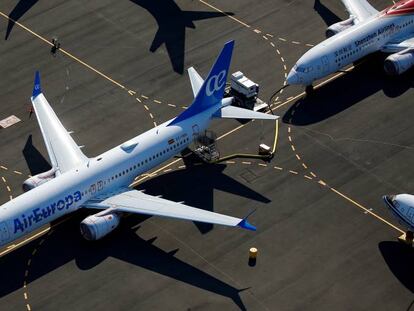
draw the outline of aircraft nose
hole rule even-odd
[[[394,195],[384,195],[383,198],[385,202],[388,206],[390,208],[394,209],[395,207],[393,202],[394,202],[396,196]]]
[[[291,85],[295,85],[299,83],[299,78],[297,72],[293,69],[292,68],[288,75],[286,79],[288,84]]]

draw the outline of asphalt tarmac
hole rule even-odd
[[[404,229],[390,215],[381,199],[384,194],[414,192],[414,139],[413,70],[399,77],[386,77],[382,70],[384,55],[373,55],[364,60],[348,73],[333,77],[310,97],[304,98],[300,87],[289,87],[271,99],[275,114],[279,115],[275,156],[271,162],[238,157],[216,164],[202,164],[194,157],[170,160],[155,170],[153,176],[141,178],[137,188],[200,208],[241,217],[255,210],[248,220],[258,227],[257,232],[151,217],[130,216],[125,218],[120,227],[103,240],[92,243],[83,240],[79,232],[79,221],[94,211],[79,211],[41,237],[0,258],[0,310],[411,310],[414,302],[414,251],[398,243],[396,239]],[[95,156],[138,134],[177,115],[192,102],[192,94],[185,68],[193,66],[205,77],[225,41],[236,39],[231,71],[242,71],[261,86],[260,97],[266,101],[284,85],[285,75],[304,52],[324,38],[326,25],[348,17],[340,1],[233,1],[135,0],[49,1],[3,0],[0,5],[0,120],[14,114],[22,121],[0,132],[0,201],[4,202],[22,193],[21,184],[28,177],[49,168],[47,155],[35,117],[28,112],[35,70],[41,70],[43,91],[63,123],[88,156]],[[238,153],[256,154],[260,143],[271,145],[275,142],[275,123],[258,121],[242,124],[235,120],[216,120],[211,127],[219,135],[218,148],[222,156]],[[53,56],[49,42],[54,36],[60,40],[62,50]],[[249,247],[259,248],[255,267],[248,264]],[[378,9],[385,8],[389,1],[370,1]]]

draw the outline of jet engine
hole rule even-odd
[[[335,35],[340,32],[341,32],[354,25],[354,18],[352,17],[348,19],[344,21],[343,21],[333,24],[327,28],[326,33],[325,33],[327,38],[331,37]]]
[[[119,225],[120,221],[120,216],[115,213],[110,213],[106,214],[98,213],[99,214],[92,215],[86,218],[81,222],[80,226],[80,230],[82,235],[86,240],[93,241],[98,240],[102,238],[114,230]]]
[[[56,169],[52,167],[52,169],[46,172],[33,176],[29,178],[25,181],[24,182],[22,186],[24,192],[30,191],[31,190],[55,178]]]
[[[384,62],[384,69],[387,74],[392,75],[399,75],[403,73],[409,69],[414,65],[414,51],[410,48],[404,50],[397,53],[391,55],[386,58]]]

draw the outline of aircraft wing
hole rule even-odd
[[[190,80],[194,96],[195,97],[196,97],[198,93],[204,82],[204,81],[200,75],[198,73],[193,67],[189,67],[191,68],[188,68],[188,73]]]
[[[385,53],[396,53],[406,49],[410,48],[414,49],[414,33],[413,35],[412,33],[407,36],[397,39],[387,43],[388,44],[384,45],[381,51]]]
[[[255,227],[248,223],[246,219],[242,219],[208,211],[192,207],[179,203],[145,194],[141,191],[126,189],[119,193],[109,194],[104,198],[96,198],[87,202],[83,207],[98,209],[107,209],[108,213],[119,212],[123,212],[150,215],[161,216],[180,219],[200,222],[230,226],[238,226],[246,229],[256,231]]]
[[[213,115],[215,117],[220,118],[243,119],[251,119],[272,120],[276,120],[280,117],[272,114],[268,114],[247,109],[233,106],[224,106]]]
[[[355,17],[358,23],[364,20],[365,20],[373,15],[377,14],[378,12],[375,8],[370,5],[366,0],[341,0],[345,6],[347,10],[350,15]]]
[[[36,72],[34,87],[31,99],[35,114],[37,118],[40,128],[48,153],[52,166],[56,169],[58,173],[63,173],[88,160],[86,156],[81,151],[78,145],[74,141],[70,135],[63,126],[41,91],[40,78],[39,72]]]

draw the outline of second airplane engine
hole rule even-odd
[[[24,192],[30,191],[31,190],[55,178],[56,169],[52,168],[52,169],[48,171],[31,177],[24,181],[22,187]]]
[[[331,37],[335,35],[340,32],[341,32],[354,25],[354,20],[352,17],[348,19],[344,21],[343,21],[333,24],[327,28],[326,33],[325,33],[327,38]]]
[[[80,226],[80,230],[83,237],[87,240],[93,241],[98,240],[102,238],[111,232],[116,229],[120,222],[120,218],[117,214],[113,213],[107,214],[100,216],[98,212],[98,214],[92,215],[86,218],[81,222]]]
[[[402,51],[388,56],[384,62],[384,69],[387,74],[392,75],[399,75],[403,73],[409,69],[414,65],[414,51],[410,48],[407,49]]]

